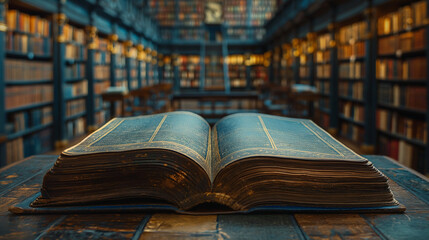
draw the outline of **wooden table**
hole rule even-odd
[[[407,207],[405,214],[274,214],[228,215],[217,215],[194,216],[163,213],[105,214],[30,215],[21,216],[8,213],[8,207],[29,197],[39,191],[44,174],[52,165],[57,156],[49,155],[39,155],[25,160],[0,170],[0,239],[101,239],[279,239],[429,239],[429,183],[427,179],[385,157],[377,156],[368,156],[375,166],[388,176],[392,180],[390,184],[397,200]]]

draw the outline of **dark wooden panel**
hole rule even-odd
[[[369,214],[363,215],[367,220],[379,234],[388,239],[401,240],[399,239],[427,240],[429,237],[429,213],[406,213],[404,214]]]
[[[288,214],[256,214],[252,215],[218,215],[218,227],[220,235],[225,239],[302,239],[304,238],[292,215]]]
[[[40,237],[40,239],[118,239],[131,239],[142,220],[146,216],[143,214],[81,214],[79,215],[70,215],[60,222],[51,228]]]
[[[219,235],[217,229],[217,216],[213,215],[196,216],[172,214],[155,214],[148,222],[140,239],[205,239],[219,239]]]
[[[25,160],[14,165],[8,166],[4,168],[0,169],[0,197],[15,186],[19,185],[28,180],[33,176],[40,173],[45,173],[53,164],[57,157],[58,156],[46,155],[39,155],[41,156],[32,157],[31,159]]]
[[[357,214],[296,214],[295,217],[299,225],[307,236],[312,239],[382,239],[377,234],[365,220],[365,219]]]

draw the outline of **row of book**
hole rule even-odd
[[[361,41],[357,42],[356,42],[350,45],[339,45],[338,47],[338,51],[337,53],[338,59],[343,60],[348,60],[353,61],[357,58],[366,56],[365,55],[365,51],[366,47],[365,46],[365,42]]]
[[[412,4],[404,6],[398,9],[398,11],[390,13],[378,18],[377,23],[377,31],[379,35],[385,35],[404,31],[408,31],[413,28],[421,26],[425,24],[426,16],[427,5],[426,1],[420,1]]]
[[[52,149],[53,144],[52,141],[52,128],[47,128],[43,130],[24,137],[20,137],[12,140],[9,140],[6,144],[6,164],[10,164],[21,160],[27,157],[38,154],[46,152]]]
[[[228,67],[228,75],[230,79],[230,83],[231,87],[238,87],[236,88],[244,87],[247,85],[246,68],[246,66],[245,65],[233,64],[229,64]]]
[[[70,43],[65,45],[65,58],[71,60],[86,60],[87,58],[87,54],[86,47],[83,45],[78,45]]]
[[[365,66],[364,62],[350,62],[348,63],[343,63],[339,64],[338,70],[339,72],[339,78],[348,79],[360,79],[365,77]]]
[[[323,50],[319,50],[318,52],[317,50],[315,57],[316,63],[321,64],[325,63],[329,63],[330,61],[330,51]]]
[[[397,54],[395,55],[400,56],[404,53],[415,51],[419,51],[425,49],[426,43],[425,37],[426,33],[425,29],[421,29],[413,32],[408,32],[397,35],[393,35],[385,37],[380,38],[378,41],[378,54],[382,55]]]
[[[331,34],[327,33],[328,34],[323,34],[317,37],[317,50],[322,52],[327,51],[330,45],[332,39],[331,38]],[[322,57],[325,59],[327,56]],[[329,54],[328,55],[329,57]]]
[[[364,86],[363,82],[359,81],[340,81],[338,86],[339,88],[339,95],[342,96],[346,97],[350,97],[354,99],[361,100],[363,99],[363,92]]]
[[[110,78],[110,66],[108,65],[98,65],[94,66],[94,78],[98,80],[106,80]]]
[[[304,79],[309,77],[310,73],[310,66],[304,65],[300,65],[299,68],[299,76],[302,80],[304,77]]]
[[[324,64],[322,65],[317,65],[316,68],[316,77],[319,78],[330,78],[331,76],[331,65],[329,64]]]
[[[378,103],[383,104],[394,106],[400,106],[405,107],[410,109],[414,109],[423,111],[427,112],[427,106],[426,102],[427,90],[425,86],[401,86],[397,84],[392,84],[380,83],[378,86]]]
[[[41,18],[38,16],[34,16],[23,13],[13,9],[6,12],[6,23],[9,31],[18,31],[22,33],[26,33],[39,36],[46,37],[50,36],[51,27],[51,23],[47,19]]]
[[[29,81],[52,80],[53,68],[52,63],[48,62],[37,62],[29,60],[13,59],[6,58],[4,62],[5,66],[5,80],[11,82]]]
[[[340,125],[340,135],[345,138],[352,140],[350,141],[359,142],[363,142],[364,136],[364,128],[356,125],[352,123],[346,121],[342,121]]]
[[[364,108],[363,106],[359,104],[355,104],[351,102],[340,101],[340,107],[339,105],[340,111],[344,117],[351,119],[352,119],[357,122],[364,122],[364,116],[365,118],[364,112]]]
[[[66,126],[67,138],[72,139],[74,138],[82,135],[85,134],[86,130],[86,119],[84,118],[79,118],[77,119],[72,121],[68,121],[66,124]]]
[[[253,65],[251,68],[250,74],[250,78],[253,86],[259,86],[267,84],[269,79],[268,78],[268,71],[266,67],[261,65]]]
[[[364,40],[367,35],[367,26],[366,22],[362,21],[361,22],[357,22],[340,28],[338,32],[338,40],[341,45],[353,45],[360,41]]]
[[[102,81],[100,82],[96,82],[94,86],[94,93],[97,95],[99,95],[106,91],[110,86],[110,81]]]
[[[276,9],[276,1],[274,0],[254,0],[252,1],[251,12],[249,16],[248,15],[250,22],[251,26],[261,26],[265,24],[267,20],[271,19]]]
[[[178,38],[182,40],[198,40],[202,39],[203,34],[202,33],[201,29],[196,28],[192,28],[192,29],[187,28],[185,29],[178,29]]]
[[[53,101],[53,86],[48,84],[41,84],[35,86],[31,85],[27,86],[16,86],[6,87],[5,94],[5,109],[11,109],[28,105],[40,103],[47,103]]]
[[[225,4],[225,11],[224,18],[226,23],[230,26],[246,26],[248,17],[247,10],[247,0],[233,0],[231,1],[226,1]]]
[[[181,25],[192,26],[200,26],[203,20],[204,4],[204,2],[202,1],[186,0],[181,0],[183,1],[177,1],[178,7],[178,21]]]
[[[411,117],[401,115],[396,112],[383,109],[377,109],[376,114],[376,128],[379,130],[399,135],[404,137],[408,139],[415,140],[425,143],[427,138],[426,122],[422,120],[410,118]]]
[[[6,51],[15,53],[28,54],[47,56],[51,55],[51,48],[52,46],[50,38],[47,38],[35,36],[30,36],[25,34],[8,32],[6,35]]]
[[[315,83],[315,87],[317,88],[320,93],[325,94],[329,94],[330,88],[330,82],[328,81],[316,81]]]
[[[63,35],[65,39],[66,42],[80,45],[84,45],[85,43],[85,32],[83,29],[72,26],[68,24],[65,24],[63,28]]]
[[[8,115],[7,119],[6,128],[6,134],[11,134],[23,131],[30,128],[41,125],[49,124],[53,122],[53,115],[51,106],[45,106],[47,107],[33,109],[26,111],[19,112],[12,114]]]
[[[76,100],[68,101],[66,103],[66,117],[71,117],[75,115],[84,113],[86,110],[86,100],[84,99],[80,99]]]
[[[84,96],[88,94],[88,84],[87,80],[83,80],[85,81],[81,81],[74,83],[69,83],[65,84],[64,89],[64,97],[67,99],[80,96]]]
[[[427,70],[426,72],[427,65],[427,61],[426,57],[414,57],[416,58],[403,59],[405,60],[399,59],[376,59],[376,78],[382,80],[420,80],[425,81],[427,76]]]
[[[83,78],[86,76],[85,73],[86,66],[82,63],[83,64],[76,64],[68,65],[65,67],[64,76],[66,79],[70,79]]]
[[[425,159],[425,152],[424,148],[420,148],[403,140],[395,139],[388,136],[385,137],[381,135],[378,139],[378,152],[383,155],[386,155],[398,161],[402,164],[408,167],[416,169],[418,164],[418,159]]]

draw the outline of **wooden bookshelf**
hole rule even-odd
[[[427,5],[427,1],[419,1],[403,5],[393,11],[382,11],[377,20],[377,40],[378,44],[376,66],[377,101],[376,118],[376,125],[378,136],[378,149],[381,154],[387,155],[412,168],[422,170],[424,166],[422,161],[424,157],[427,138],[427,121],[426,117],[427,107],[427,61],[426,50],[427,46],[425,21]]]
[[[52,148],[53,120],[53,105],[54,95],[53,80],[52,49],[51,24],[48,13],[32,11],[28,9],[20,9],[12,5],[6,12],[5,21],[7,28],[5,35],[5,44],[0,48],[4,48],[6,58],[0,62],[4,67],[4,88],[0,88],[4,93],[4,101],[1,102],[5,118],[4,129],[7,140],[5,144],[5,158],[0,162],[0,166],[13,163],[31,155],[42,153]]]

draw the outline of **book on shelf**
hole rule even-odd
[[[379,80],[418,80],[425,81],[427,74],[426,70],[427,62],[426,57],[416,57],[408,59],[376,59],[376,78]]]
[[[6,12],[6,22],[8,30],[6,34],[6,50],[15,53],[25,53],[23,54],[31,53],[33,54],[47,56],[51,54],[51,41],[50,37],[51,33],[51,26],[48,20],[40,17],[23,13],[13,9]]]
[[[216,203],[228,206],[233,211],[274,210],[345,211],[402,211],[406,210],[395,199],[389,187],[387,178],[372,165],[367,159],[356,154],[309,120],[248,113],[230,115],[220,120],[211,128],[203,118],[191,112],[173,112],[153,115],[114,119],[76,145],[63,152],[52,169],[45,175],[40,196],[25,209],[12,207],[12,212],[48,212],[53,209],[59,210],[63,206],[70,210],[75,206],[90,206],[114,203],[125,204],[130,203],[147,209],[164,207],[181,212],[205,203]]]
[[[42,84],[38,85],[16,86],[11,86],[6,88],[5,93],[5,109],[11,109],[16,108],[28,105],[43,103],[49,103],[53,101],[53,86],[48,84]]]
[[[427,111],[427,104],[426,100],[427,92],[427,88],[424,86],[401,86],[397,84],[380,83],[378,86],[378,103],[385,104],[390,106],[401,107],[405,107],[409,109],[419,110],[423,112]]]
[[[4,61],[5,67],[5,82],[16,82],[39,81],[47,81],[52,80],[53,76],[53,64],[49,62],[39,62],[28,60],[14,59],[10,59],[6,58]]]

